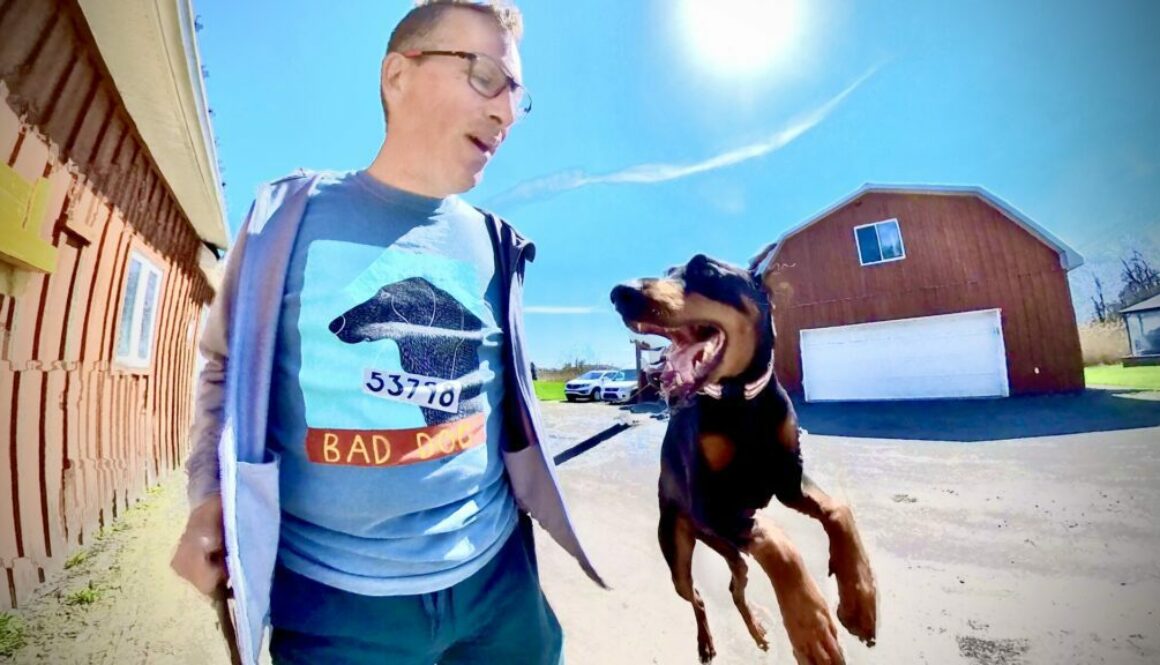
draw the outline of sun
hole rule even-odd
[[[753,76],[766,72],[788,54],[797,36],[799,24],[798,0],[680,0],[680,18],[684,32],[693,51],[694,57],[713,73],[724,76]]]

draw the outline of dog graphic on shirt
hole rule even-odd
[[[484,337],[483,322],[454,297],[421,277],[413,277],[384,285],[370,298],[348,310],[330,322],[329,329],[342,343],[353,344],[390,339],[398,345],[403,368],[407,373],[463,382],[458,414],[420,406],[427,426],[457,420],[480,410],[473,398],[480,394],[481,380],[470,375],[478,372],[480,363],[478,353]]]

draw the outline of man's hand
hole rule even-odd
[[[204,594],[210,595],[227,581],[228,575],[225,563],[222,502],[220,496],[214,496],[200,504],[191,512],[184,532],[180,539],[176,552],[171,562],[171,567],[178,575],[191,583]]]

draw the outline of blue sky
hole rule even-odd
[[[536,108],[513,132],[467,200],[496,209],[536,242],[539,252],[528,273],[525,300],[531,357],[539,366],[553,366],[575,356],[630,366],[629,334],[612,311],[606,294],[619,281],[655,273],[700,251],[740,264],[777,236],[868,182],[983,185],[1081,252],[1088,264],[1072,274],[1073,293],[1083,317],[1093,273],[1115,284],[1118,259],[1134,248],[1160,259],[1160,39],[1160,2],[1043,0],[952,2],[908,1],[768,0],[789,6],[792,19],[744,21],[758,36],[705,48],[716,33],[703,18],[690,29],[680,0],[590,0],[571,2],[523,2],[526,32],[520,51]],[[196,0],[199,44],[225,183],[231,233],[236,230],[258,184],[299,168],[359,169],[371,161],[384,135],[377,85],[378,68],[390,30],[411,4],[404,1],[299,2]],[[740,43],[755,44],[768,63],[757,71],[742,71],[715,59]]]

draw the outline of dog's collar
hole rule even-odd
[[[763,391],[768,385],[773,375],[774,361],[773,353],[771,351],[769,362],[763,375],[757,379],[745,385],[744,390],[744,400],[751,400]],[[721,399],[723,394],[723,386],[719,383],[715,384],[706,384],[699,392],[714,399]]]

